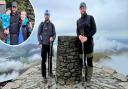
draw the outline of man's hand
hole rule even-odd
[[[28,25],[31,30],[32,28],[32,24],[33,23],[29,22],[29,25]]]
[[[53,42],[53,37],[50,37],[50,42]]]
[[[81,35],[79,35],[79,40],[81,41],[83,36]]]
[[[9,34],[9,30],[7,29],[5,29],[4,32],[5,34]]]
[[[39,48],[42,48],[42,44],[39,44]]]
[[[79,35],[79,40],[83,43],[87,41],[87,37],[85,36]]]
[[[87,37],[83,36],[82,42],[84,43],[85,42],[88,40]]]

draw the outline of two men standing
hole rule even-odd
[[[78,21],[77,19],[77,35],[79,39],[79,50],[81,56],[82,54],[82,44],[84,44],[84,53],[85,57],[84,57],[85,62],[84,62],[87,68],[85,69],[87,69],[85,75],[86,75],[86,79],[85,79],[88,85],[90,85],[92,75],[93,71],[93,46],[94,48],[93,40],[93,36],[96,32],[96,26],[95,21],[93,17],[93,16],[87,14],[86,11],[87,7],[86,9],[86,5],[83,1],[80,5],[80,9],[81,17]],[[39,43],[42,48],[41,54],[42,58],[42,75],[45,80],[46,78],[46,65],[47,53],[49,56],[50,52],[50,44],[55,40],[56,34],[54,25],[53,25],[49,19],[50,15],[48,11],[46,11],[45,14],[45,21],[40,24],[38,31],[38,37]],[[52,76],[52,62],[50,62],[50,73]],[[52,59],[49,60],[52,61]],[[87,60],[87,65],[86,63]],[[82,61],[82,58],[81,59]]]

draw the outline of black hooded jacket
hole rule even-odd
[[[12,14],[11,12],[10,19],[10,26],[9,30],[10,34],[18,34],[19,32],[19,30],[20,26],[19,28],[20,15],[17,11],[16,14]]]
[[[93,16],[85,14],[83,15],[82,15],[80,19],[77,20],[77,35],[79,38],[79,35],[83,35],[87,37],[88,38],[86,42],[84,43],[85,53],[92,53],[93,51],[93,47],[94,45],[93,40],[93,36],[96,32],[96,26],[95,21],[93,17]],[[80,41],[81,40],[78,40],[79,52],[82,53],[82,45]]]
[[[93,36],[96,32],[96,26],[95,21],[93,17],[93,16],[85,14],[78,20],[77,21],[77,36],[82,35],[86,36],[88,39],[89,40],[90,40],[94,37]]]

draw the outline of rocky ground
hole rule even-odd
[[[41,70],[41,65],[39,63],[35,65],[30,68],[20,76],[14,81],[9,83],[1,89],[57,89],[55,88],[62,89],[84,89],[81,85],[81,84],[66,86],[62,86],[56,85],[55,80],[54,78],[48,78],[48,82],[47,83],[43,83],[42,81]],[[99,65],[100,64],[94,63],[94,72],[92,80],[92,85],[89,87],[85,89],[128,89],[128,81],[127,77],[123,75],[118,73],[114,70],[108,67]],[[55,70],[54,71],[55,73]]]

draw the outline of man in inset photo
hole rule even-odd
[[[47,81],[46,74],[46,61],[48,57],[48,74],[50,77],[54,77],[53,73],[52,72],[52,53],[53,43],[56,37],[56,33],[54,24],[50,21],[50,14],[48,10],[46,10],[44,14],[45,21],[43,22],[41,22],[41,23],[38,30],[38,36],[39,46],[43,49],[41,50],[42,64],[41,66],[42,70],[42,76],[44,80],[45,83]]]
[[[85,78],[83,82],[86,82],[87,86],[90,86],[92,76],[93,72],[93,49],[94,45],[93,41],[93,37],[96,32],[96,26],[95,21],[93,16],[87,14],[86,10],[87,12],[87,8],[86,5],[83,1],[80,5],[80,10],[81,16],[77,21],[77,35],[79,39],[80,43],[79,41],[79,51],[81,59],[81,60],[85,60],[82,62],[84,63],[83,66],[85,67],[83,67],[85,71],[85,75],[84,73],[85,77],[83,78]]]
[[[18,36],[20,27],[19,29],[19,27],[20,15],[17,10],[18,10],[18,7],[17,2],[12,2],[11,12],[10,17],[10,26],[9,30],[10,36],[10,44],[13,45],[17,45],[18,43]]]

